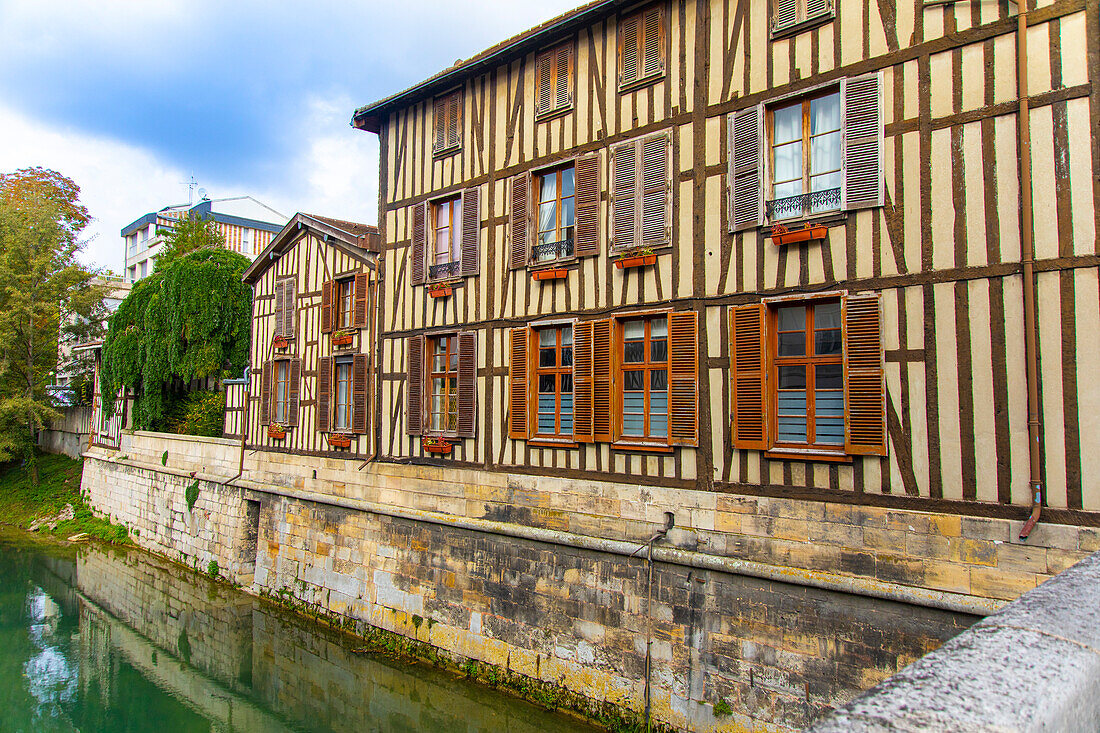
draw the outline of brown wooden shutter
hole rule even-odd
[[[410,267],[411,273],[410,281],[412,285],[423,285],[425,281],[426,245],[428,206],[427,202],[413,205],[411,214],[412,218],[412,231],[410,255],[411,259]]]
[[[768,449],[766,378],[767,369],[766,348],[766,307],[762,304],[752,304],[731,308],[730,333],[731,361],[731,387],[733,414],[732,434],[734,446],[740,449]]]
[[[466,331],[458,333],[458,408],[459,412],[458,423],[458,436],[463,437],[474,437],[476,422],[476,396],[477,386],[476,333],[471,331]]]
[[[807,0],[807,19],[812,19],[821,16],[831,14],[833,9],[833,0]]]
[[[335,281],[327,280],[322,283],[321,294],[321,332],[330,334],[333,330],[333,324],[334,320],[333,315],[334,295]]]
[[[367,310],[369,286],[369,275],[366,273],[357,273],[354,278],[354,302],[353,325],[357,328],[363,328],[367,326]]]
[[[407,407],[406,414],[406,430],[409,436],[420,436],[423,432],[423,410],[424,364],[423,355],[426,338],[422,335],[408,337],[406,344],[407,373],[406,382]]]
[[[614,322],[611,318],[593,322],[592,331],[592,347],[593,437],[594,441],[613,442],[616,438],[616,421],[613,412],[614,361],[613,356],[614,349],[613,344]]]
[[[460,145],[461,122],[461,111],[462,95],[460,90],[457,90],[450,95],[448,102],[447,143],[447,147],[456,147]]]
[[[529,364],[528,353],[531,334],[527,327],[511,328],[509,334],[510,353],[509,370],[509,437],[513,439],[527,439],[529,435],[529,415],[528,374]]]
[[[273,336],[277,337],[285,335],[283,331],[284,322],[284,318],[283,314],[286,306],[286,294],[283,281],[276,281],[274,285],[275,311],[274,309],[274,331]]]
[[[284,298],[283,335],[289,338],[293,338],[296,336],[297,306],[297,280],[292,278],[284,282],[285,293]]]
[[[594,153],[577,158],[575,165],[575,231],[574,250],[577,257],[593,256],[599,254],[600,249],[599,236],[599,216],[600,194],[599,171],[599,155]]]
[[[512,177],[511,182],[511,207],[509,265],[510,269],[520,269],[527,265],[529,257],[531,211],[529,194],[531,177],[529,171]]]
[[[273,369],[273,362],[269,361],[263,363],[261,371],[260,400],[260,421],[262,425],[270,425],[271,399],[271,381]]]
[[[479,188],[469,188],[462,191],[461,254],[461,276],[468,276],[478,275],[479,270],[479,243],[480,223]]]
[[[880,74],[878,72],[846,80],[843,85],[844,164],[843,208],[848,210],[881,206],[884,202],[882,86]]]
[[[433,150],[439,151],[445,148],[447,144],[447,97],[439,97],[434,100],[433,107],[433,123],[434,131]]]
[[[887,455],[887,437],[885,419],[885,375],[881,328],[880,299],[878,292],[845,297],[843,307],[846,423],[845,438],[845,451],[850,454]]]
[[[763,225],[763,211],[764,185],[762,172],[763,166],[763,106],[756,106],[731,114],[728,119],[728,133],[730,154],[728,180],[729,220],[731,233]]]
[[[663,11],[663,4],[659,4],[645,11],[642,20],[644,39],[642,51],[643,57],[641,64],[641,76],[646,77],[657,75],[664,72]]]
[[[352,372],[352,399],[351,432],[358,434],[363,434],[367,432],[369,419],[368,400],[369,388],[368,381],[368,356],[364,354],[357,354],[353,357]]]
[[[628,85],[640,79],[640,60],[638,52],[639,35],[642,29],[639,14],[634,14],[621,19],[619,27],[619,83],[620,87]]]
[[[592,370],[592,347],[593,321],[581,321],[574,324],[574,439],[578,442],[593,442],[593,393]]]
[[[781,30],[794,25],[798,19],[798,0],[772,0],[772,8],[773,12],[772,21],[772,31]]]
[[[302,362],[300,358],[290,359],[289,370],[289,377],[290,381],[288,393],[287,410],[287,419],[286,424],[289,426],[298,426],[301,379],[301,370]]]
[[[658,134],[641,140],[640,240],[643,247],[655,247],[668,244],[670,235],[669,218],[669,157],[670,137],[666,134]]]
[[[697,315],[694,311],[671,313],[668,318],[669,350],[669,445],[685,445],[694,446],[698,444],[698,372]]]
[[[559,110],[568,108],[573,105],[573,86],[572,82],[573,72],[573,57],[574,51],[573,42],[561,46],[557,51],[555,60],[556,66],[554,107]]]
[[[328,433],[331,429],[331,421],[333,390],[333,369],[334,361],[332,357],[322,357],[318,359],[317,374],[317,394],[316,398],[317,410],[317,428],[319,432]]]
[[[535,108],[536,114],[544,114],[552,111],[554,103],[554,86],[553,82],[554,54],[551,50],[539,55],[536,60],[536,103]]]
[[[617,250],[631,249],[637,246],[636,232],[637,224],[637,208],[636,185],[638,176],[637,169],[637,141],[633,141],[613,147],[612,180],[612,248]]]

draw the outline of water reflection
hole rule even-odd
[[[89,547],[64,549],[30,542],[23,533],[0,528],[0,711],[0,730],[25,731],[420,731],[513,731],[523,733],[588,730],[575,721],[451,677],[430,667],[402,665],[351,652],[356,642],[140,552]]]

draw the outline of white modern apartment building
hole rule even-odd
[[[155,262],[163,248],[164,236],[157,233],[175,226],[176,222],[190,215],[199,218],[213,219],[226,240],[226,247],[252,258],[260,252],[282,228],[289,218],[249,196],[215,199],[204,198],[197,203],[169,206],[141,217],[120,230],[124,245],[125,270],[124,275],[127,282],[132,283],[144,278],[153,270]]]

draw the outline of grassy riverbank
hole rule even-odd
[[[63,455],[41,454],[38,458],[40,480],[37,487],[32,484],[29,476],[18,462],[0,465],[0,523],[28,529],[35,520],[57,517],[68,503],[73,506],[74,518],[58,522],[52,530],[48,525],[40,527],[37,533],[65,538],[81,533],[116,544],[131,542],[126,526],[111,524],[108,520],[96,517],[81,495],[80,489],[82,462]]]

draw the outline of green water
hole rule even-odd
[[[487,731],[525,733],[591,730],[582,724],[423,665],[399,663],[356,652],[355,641],[140,551],[86,546],[64,548],[39,542],[18,531],[0,527],[0,731],[158,731]]]

